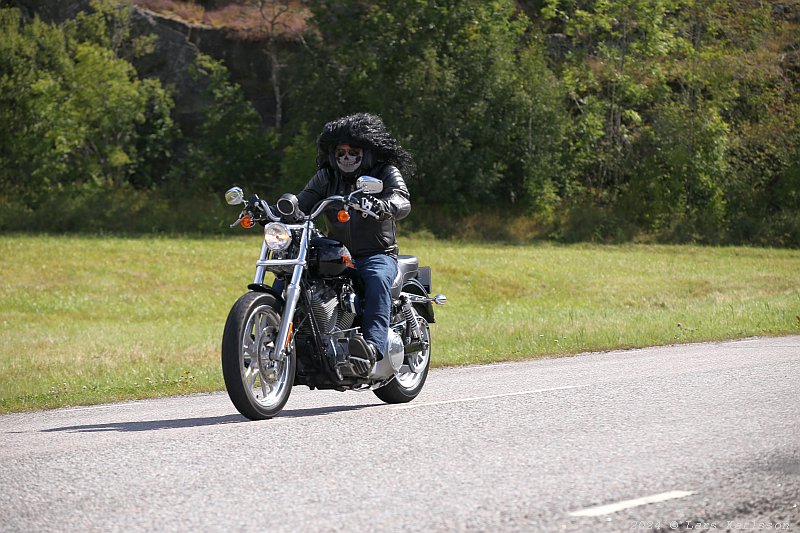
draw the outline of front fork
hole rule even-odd
[[[273,351],[269,358],[274,361],[282,361],[286,355],[290,339],[290,333],[297,304],[301,293],[300,286],[303,272],[307,264],[306,260],[307,256],[309,236],[311,229],[311,222],[309,221],[304,225],[301,235],[298,256],[291,262],[294,266],[291,279],[285,290],[285,302],[277,337]],[[269,250],[266,243],[262,243],[262,248],[254,280],[254,284],[263,284],[265,269],[264,264]]]

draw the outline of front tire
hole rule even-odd
[[[386,385],[373,391],[376,396],[383,401],[390,404],[406,403],[411,401],[420,393],[427,378],[430,365],[430,352],[431,348],[430,329],[428,322],[414,306],[414,315],[420,325],[423,339],[419,339],[425,345],[421,351],[407,355],[404,363],[396,373],[394,379]],[[413,361],[413,367],[409,364]]]
[[[222,370],[227,391],[232,402],[240,413],[251,420],[262,420],[271,418],[281,411],[289,398],[294,380],[296,367],[295,352],[292,345],[282,361],[271,361],[269,355],[273,351],[281,320],[282,306],[272,294],[251,292],[242,296],[232,307],[225,326],[222,343]]]

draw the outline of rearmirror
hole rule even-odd
[[[234,187],[225,192],[225,198],[226,202],[230,205],[238,205],[244,203],[244,194],[242,189],[238,187]]]
[[[358,178],[356,182],[356,188],[363,191],[364,193],[373,195],[382,192],[383,188],[383,182],[376,178],[369,176],[363,176]]]

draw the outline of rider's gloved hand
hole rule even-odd
[[[392,215],[391,211],[387,202],[383,200],[379,199],[375,199],[373,204],[371,210],[378,215],[378,219],[382,221],[390,219]]]

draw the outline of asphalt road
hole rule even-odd
[[[282,415],[270,421],[250,422],[239,416],[223,393],[0,417],[0,531],[551,531],[800,530],[800,335],[592,354],[568,358],[432,371],[420,397],[404,406],[383,405],[370,393],[336,393],[295,389]]]

